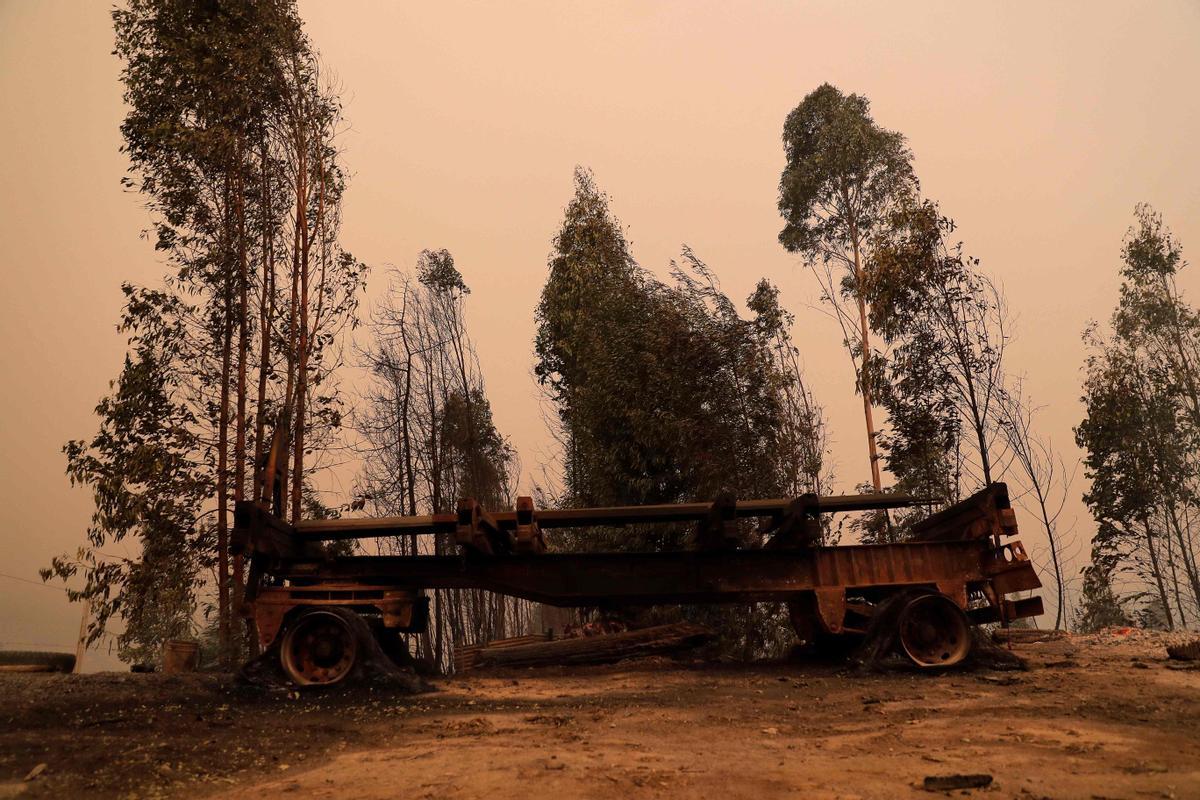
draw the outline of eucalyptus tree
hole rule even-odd
[[[1176,284],[1177,273],[1186,266],[1181,248],[1153,210],[1141,204],[1123,245],[1120,296],[1107,336],[1094,326],[1084,336],[1090,347],[1083,398],[1086,414],[1076,429],[1076,441],[1085,452],[1085,474],[1092,484],[1084,498],[1100,526],[1095,541],[1115,560],[1115,569],[1133,572],[1150,587],[1155,609],[1147,613],[1168,625],[1187,625],[1200,618],[1200,573],[1197,569],[1196,520],[1200,504],[1200,462],[1195,455],[1200,439],[1196,399],[1196,355],[1200,350],[1200,317],[1184,299]]]
[[[295,22],[283,5],[240,2],[198,4],[173,0],[137,0],[113,12],[117,53],[124,65],[122,75],[128,112],[121,128],[130,165],[129,185],[137,187],[153,214],[157,249],[168,253],[175,273],[169,277],[175,290],[199,298],[189,336],[208,340],[208,346],[195,348],[193,367],[196,400],[216,442],[215,502],[216,506],[218,615],[223,650],[228,658],[236,585],[228,558],[229,500],[241,498],[245,495],[247,379],[250,334],[247,218],[254,213],[257,193],[247,191],[253,143],[264,138],[268,113],[280,90],[282,77],[271,49],[284,27]]]
[[[911,166],[912,156],[901,134],[881,127],[872,119],[868,98],[854,94],[846,95],[828,83],[811,92],[788,116],[782,129],[786,163],[780,179],[778,207],[786,223],[778,238],[788,251],[801,254],[821,283],[825,301],[831,305],[856,372],[863,403],[873,487],[878,492],[882,487],[872,407],[876,399],[865,284],[865,268],[874,240],[887,225],[889,215],[896,203],[914,193],[918,185]],[[856,306],[855,314],[846,305]]]
[[[264,451],[269,419],[283,420],[290,431],[292,516],[300,514],[300,500],[316,501],[304,455],[328,443],[343,414],[335,372],[341,361],[340,334],[353,323],[366,268],[339,246],[340,202],[345,183],[335,143],[341,113],[335,92],[321,82],[317,58],[292,2],[133,0],[113,12],[116,54],[121,60],[127,113],[120,129],[131,168],[123,183],[139,192],[151,215],[154,244],[169,264],[162,310],[178,326],[185,347],[171,355],[178,387],[173,397],[188,410],[198,466],[211,456],[211,495],[203,500],[213,520],[213,580],[222,655],[227,664],[234,658],[233,624],[243,578],[240,557],[227,557],[231,503],[249,496],[249,477]],[[247,628],[246,644],[256,640]]]
[[[822,413],[803,383],[789,331],[791,319],[780,309],[773,286],[761,283],[749,302],[752,315],[746,317],[721,289],[714,272],[687,246],[670,266],[671,282],[658,280],[634,260],[621,227],[589,172],[577,169],[575,192],[549,256],[549,272],[537,311],[536,372],[554,407],[563,445],[564,504],[611,505],[709,500],[726,491],[740,497],[771,496],[825,486]],[[686,612],[721,629],[725,647],[749,656],[776,646],[786,617],[775,604],[732,610],[690,609]],[[641,525],[570,533],[574,547],[605,549],[663,549],[684,547],[693,533],[678,526]],[[747,526],[740,533],[748,543],[758,542],[761,534]]]
[[[964,256],[962,244],[948,241],[956,226],[930,201],[901,202],[889,216],[888,228],[876,236],[863,292],[871,304],[870,325],[893,350],[884,365],[881,395],[892,422],[888,438],[889,465],[902,481],[916,476],[927,491],[942,485],[936,496],[949,501],[957,498],[963,473],[976,487],[989,485],[997,477],[996,451],[1004,448],[999,426],[1006,382],[1004,363],[1006,315],[1003,297],[992,282],[978,269],[978,260]]]
[[[1165,424],[1174,414],[1167,396],[1143,392],[1141,385],[1145,378],[1135,354],[1123,346],[1102,346],[1089,356],[1084,391],[1085,417],[1076,428],[1076,442],[1085,452],[1084,468],[1091,485],[1083,497],[1099,526],[1094,545],[1125,556],[1123,567],[1138,560],[1149,569],[1141,575],[1152,584],[1160,601],[1167,608],[1169,580],[1164,554],[1164,532],[1157,521],[1158,511],[1167,501],[1158,451],[1148,434],[1153,416]],[[1169,610],[1166,624],[1174,625]]]

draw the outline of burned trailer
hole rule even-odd
[[[263,648],[277,649],[284,670],[296,684],[333,684],[349,674],[361,650],[365,618],[386,652],[395,654],[400,633],[423,631],[428,619],[427,589],[483,589],[560,607],[786,602],[798,637],[809,642],[863,635],[885,607],[900,605],[890,620],[899,651],[920,667],[948,667],[963,660],[971,647],[970,624],[1003,623],[1042,614],[1041,598],[1010,599],[1008,595],[1041,587],[1036,572],[1021,544],[1005,484],[995,484],[913,526],[911,539],[895,544],[820,546],[821,514],[912,506],[914,498],[884,493],[739,501],[727,496],[713,502],[597,508],[535,509],[531,498],[521,497],[514,510],[492,511],[469,499],[460,500],[457,513],[377,518],[304,520],[292,525],[279,518],[280,498],[261,483],[260,499],[237,504],[233,545],[250,563],[243,613],[254,618]],[[692,523],[696,526],[693,549],[651,552],[550,552],[545,533],[556,529],[627,525],[637,523]],[[438,534],[454,539],[457,555],[331,555],[325,542]],[[765,544],[753,548],[741,546],[739,520],[756,518]]]

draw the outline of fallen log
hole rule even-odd
[[[529,635],[494,640],[481,644],[462,646],[456,645],[453,658],[455,674],[473,668],[476,664],[479,652],[485,648],[501,648],[524,645],[536,642],[545,642],[551,640],[551,636],[547,634],[533,634]]]
[[[614,634],[565,639],[499,647],[485,646],[476,653],[473,666],[521,667],[534,666],[601,664],[632,658],[663,654],[691,648],[709,641],[713,635],[709,628],[689,623],[676,623]]]
[[[1183,661],[1200,661],[1200,638],[1183,644],[1174,645],[1167,647],[1168,658]]]
[[[1042,643],[1064,639],[1068,635],[1066,631],[1055,629],[1011,628],[999,628],[992,632],[992,640],[1001,644],[1008,643],[1019,644]]]

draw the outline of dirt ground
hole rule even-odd
[[[1032,668],[1023,672],[896,673],[860,675],[839,664],[799,663],[742,666],[647,661],[605,667],[477,673],[435,682],[438,691],[413,697],[381,692],[274,694],[237,688],[224,676],[89,675],[85,676],[0,675],[0,797],[375,798],[628,798],[721,797],[888,798],[933,796],[921,787],[926,776],[987,772],[995,779],[989,788],[952,793],[987,798],[1200,798],[1200,670],[1166,660],[1162,639],[1135,632],[1016,646]]]

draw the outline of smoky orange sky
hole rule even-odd
[[[776,208],[783,118],[805,94],[824,81],[870,97],[877,122],[907,135],[924,191],[957,220],[968,250],[1004,286],[1016,323],[1007,361],[1041,404],[1040,427],[1070,462],[1078,459],[1071,430],[1080,417],[1081,333],[1090,319],[1106,319],[1116,299],[1120,244],[1136,202],[1153,203],[1187,248],[1200,248],[1200,90],[1200,5],[1193,2],[949,3],[446,2],[413,4],[305,0],[299,4],[308,32],[342,86],[349,128],[340,141],[352,179],[345,203],[344,244],[375,269],[366,300],[380,299],[389,265],[410,266],[421,248],[449,248],[470,287],[469,321],[499,426],[519,451],[528,474],[547,457],[549,445],[530,372],[535,303],[546,273],[546,254],[572,190],[572,167],[590,166],[626,227],[638,261],[660,275],[686,242],[717,272],[728,294],[740,301],[764,275],[781,286],[811,384],[829,419],[839,491],[868,477],[860,406],[836,325],[818,309],[816,281],[776,242],[781,223]],[[149,219],[140,199],[118,185],[126,167],[117,130],[124,113],[107,2],[0,0],[0,268],[3,278],[0,366],[0,647],[72,648],[80,617],[58,589],[26,584],[51,557],[82,544],[91,497],[65,480],[61,445],[94,432],[93,407],[119,369],[125,343],[115,330],[122,281],[158,284],[166,266],[141,234]],[[1066,513],[1085,542],[1093,529],[1079,500],[1082,475]],[[1037,559],[1043,553],[1033,520],[1025,516],[1023,538]],[[90,668],[116,664],[103,653]]]

